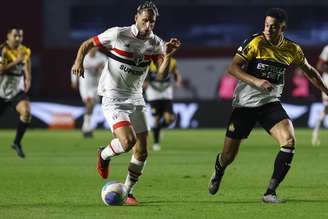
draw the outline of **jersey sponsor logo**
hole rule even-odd
[[[145,72],[144,71],[140,71],[134,70],[130,68],[129,67],[122,64],[120,67],[120,71],[121,70],[127,73],[131,73],[131,74],[140,76],[141,75]]]

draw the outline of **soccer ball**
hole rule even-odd
[[[107,182],[103,187],[101,191],[101,195],[103,202],[107,205],[123,205],[125,201],[127,198],[127,189],[125,185],[119,182],[113,181],[109,182]]]

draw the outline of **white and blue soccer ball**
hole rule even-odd
[[[127,198],[127,194],[128,195],[126,186],[122,183],[115,181],[109,181],[111,182],[107,182],[103,187],[101,191],[101,195],[103,202],[107,205],[123,205]]]

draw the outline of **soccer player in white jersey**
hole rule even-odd
[[[128,166],[128,174],[125,183],[129,195],[126,204],[131,205],[139,204],[132,194],[132,190],[140,175],[142,174],[147,156],[147,141],[148,129],[145,117],[145,102],[142,95],[142,86],[147,74],[151,59],[159,65],[158,78],[164,78],[168,74],[168,70],[170,57],[174,54],[181,44],[179,40],[175,38],[171,38],[168,42],[164,42],[152,32],[154,28],[158,12],[156,5],[150,1],[146,1],[137,8],[137,12],[135,16],[135,24],[127,27],[116,27],[110,28],[104,32],[82,43],[78,51],[72,70],[73,74],[79,76],[83,76],[84,70],[83,65],[83,60],[88,51],[94,47],[99,47],[108,57],[99,82],[98,89],[98,93],[102,98],[102,108],[106,119],[110,125],[115,138],[105,147],[98,148],[98,160],[97,169],[100,176],[104,179],[108,177],[110,161],[113,157],[133,149],[133,154],[130,162]]]
[[[71,79],[71,84],[73,89],[77,89],[77,86],[79,86],[79,90],[82,100],[85,105],[85,112],[83,120],[82,131],[84,137],[92,137],[94,127],[91,126],[91,118],[93,110],[95,104],[98,100],[97,89],[99,78],[106,61],[106,56],[100,52],[99,52],[97,48],[92,48],[85,57],[83,62],[83,66],[85,71],[84,74],[84,78],[79,78],[75,75],[73,73]]]
[[[322,94],[322,101],[324,105],[324,109],[323,110],[320,114],[317,121],[314,129],[312,135],[312,144],[313,146],[320,145],[319,133],[320,129],[321,126],[325,117],[328,113],[328,97],[323,91]],[[319,57],[319,59],[316,66],[319,71],[322,72],[322,78],[325,84],[328,86],[328,45],[326,45],[323,49]]]
[[[154,151],[158,151],[161,149],[160,142],[160,135],[161,129],[167,127],[175,121],[175,115],[174,115],[172,102],[173,98],[173,79],[177,87],[180,87],[182,82],[182,78],[180,73],[177,67],[177,62],[175,58],[171,58],[169,66],[169,73],[167,77],[160,80],[157,79],[157,73],[158,69],[155,63],[151,62],[148,78],[145,82],[144,87],[147,101],[150,105],[153,118],[154,122],[152,129],[153,137],[154,141],[153,148]]]

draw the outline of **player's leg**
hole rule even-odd
[[[155,151],[159,151],[160,149],[160,131],[161,127],[160,126],[161,122],[161,118],[163,118],[159,115],[153,115],[153,126],[151,130],[153,135],[153,150]]]
[[[248,137],[251,131],[255,124],[256,120],[254,116],[254,110],[250,108],[235,108],[231,114],[229,124],[227,128],[226,136],[224,142],[224,146],[221,153],[217,155],[215,163],[214,172],[211,178],[209,183],[208,190],[210,194],[216,194],[220,186],[221,181],[227,166],[232,163],[236,156],[237,156],[242,139],[244,139]]]
[[[86,98],[84,102],[85,104],[85,112],[83,120],[82,131],[85,137],[92,137],[92,130],[93,132],[91,125],[91,119],[94,106],[94,98],[89,98],[91,97],[87,98]]]
[[[153,126],[151,130],[152,131],[153,139],[153,150],[156,151],[160,150],[160,137],[161,121],[163,114],[161,107],[161,105],[160,100],[156,100],[154,101],[150,101],[150,103],[153,119]]]
[[[130,120],[129,113],[121,110],[121,107],[127,110],[126,106],[112,104],[111,99],[107,98],[102,98],[102,107],[104,115],[108,123],[109,124],[114,135],[114,137],[109,144],[105,147],[100,147],[98,150],[98,159],[97,168],[99,175],[103,178],[107,178],[109,173],[109,166],[111,158],[119,155],[130,150],[135,145],[136,141],[136,135],[134,129],[131,124]]]
[[[313,146],[320,145],[319,132],[325,117],[328,113],[328,102],[327,105],[326,104],[324,110],[320,113],[317,121],[316,122],[315,127],[312,134],[312,144]]]
[[[128,166],[128,174],[126,178],[125,184],[127,188],[128,192],[128,198],[126,202],[126,204],[132,205],[134,204],[138,204],[138,202],[134,196],[133,195],[133,189],[135,185],[138,181],[140,176],[142,175],[146,161],[148,153],[147,152],[147,140],[148,132],[144,132],[142,133],[138,133],[137,136],[137,140],[136,144],[133,148],[133,153],[132,157]]]
[[[210,180],[209,186],[208,189],[210,194],[216,194],[219,189],[221,181],[223,177],[226,167],[231,163],[232,163],[238,153],[241,142],[241,140],[239,139],[233,139],[225,136],[224,145],[222,152],[218,154],[216,158],[214,171]]]
[[[141,106],[138,106],[135,112],[130,115],[131,121],[136,132],[137,140],[135,145],[133,148],[133,154],[130,162],[128,168],[128,174],[125,183],[127,187],[129,195],[126,204],[133,205],[139,203],[136,199],[132,194],[133,188],[138,180],[143,171],[146,161],[148,153],[147,152],[147,145],[148,129],[147,125],[145,112],[145,108]]]
[[[280,149],[276,157],[274,164],[274,168],[273,173],[266,192],[263,197],[263,201],[269,203],[280,203],[285,202],[277,198],[276,194],[276,190],[287,174],[291,166],[292,160],[294,155],[295,145],[295,138],[294,127],[287,114],[279,102],[277,102],[270,104],[270,109],[264,111],[265,116],[261,118],[260,122],[262,126],[266,129],[277,142],[280,146]]]
[[[17,126],[15,139],[12,145],[12,148],[16,150],[18,156],[22,158],[26,157],[22,149],[21,141],[25,133],[27,128],[31,121],[31,111],[30,104],[28,100],[24,98],[19,101],[18,102],[16,106],[16,110],[19,114],[19,122]]]

